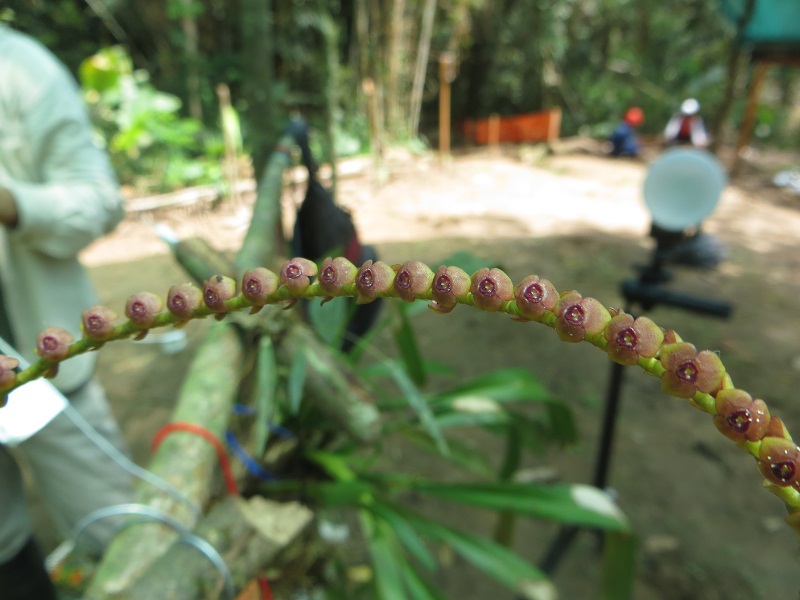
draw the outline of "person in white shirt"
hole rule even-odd
[[[664,130],[664,142],[666,146],[681,145],[688,145],[698,148],[706,148],[709,144],[709,139],[704,122],[700,114],[700,104],[695,98],[688,98],[682,102],[680,110],[671,117]]]
[[[80,250],[118,225],[124,214],[118,183],[106,153],[94,143],[90,121],[76,82],[62,63],[35,39],[0,24],[0,335],[28,361],[34,362],[37,333],[49,326],[63,327],[80,338],[80,314],[98,301],[87,274],[78,257]],[[96,509],[132,501],[131,475],[79,429],[73,418],[63,411],[28,439],[12,447],[0,444],[0,595],[5,600],[50,600],[56,597],[34,540],[24,492],[20,458],[28,468],[59,532],[66,537],[77,522]],[[67,398],[72,407],[116,448],[125,449],[124,439],[108,405],[104,391],[94,376],[95,356],[88,354],[63,362],[53,383]],[[88,537],[95,538],[99,549],[110,537],[111,527],[98,522]]]

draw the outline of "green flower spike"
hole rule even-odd
[[[228,311],[225,302],[236,296],[236,281],[229,277],[221,275],[214,275],[203,283],[203,299],[207,307],[217,313],[224,313]]]
[[[166,302],[167,308],[176,318],[182,321],[187,321],[193,317],[195,311],[203,305],[203,294],[201,290],[192,284],[187,283],[173,286],[169,289]]]
[[[611,318],[604,332],[605,339],[607,340],[606,351],[611,359],[622,365],[634,365],[638,363],[639,357],[652,358],[657,354],[664,340],[664,331],[651,320],[646,317],[639,317],[634,320],[632,316],[626,313],[620,312]]]
[[[769,482],[781,487],[792,487],[800,490],[800,466],[800,448],[792,441],[776,437],[765,437],[761,442],[757,464],[760,471]]]
[[[393,288],[395,273],[391,266],[381,261],[375,261],[367,260],[360,268],[357,273],[355,280],[356,288],[358,293],[356,303],[363,304],[374,301],[378,296],[378,294],[388,294]]]
[[[114,322],[117,318],[117,314],[113,311],[101,305],[96,305],[83,312],[82,317],[82,328],[85,336],[95,341],[106,341],[114,332]]]
[[[433,310],[440,313],[449,313],[456,306],[459,297],[463,297],[470,290],[471,280],[470,276],[464,271],[458,267],[449,266],[440,266],[435,273],[431,289],[433,300],[428,306]]]
[[[472,275],[470,291],[473,297],[475,304],[481,309],[489,311],[496,311],[500,309],[504,303],[510,300],[514,297],[514,288],[513,283],[509,277],[502,270],[495,268],[481,268]]]
[[[318,279],[319,286],[328,297],[333,297],[341,295],[343,286],[350,286],[355,282],[358,269],[348,260],[342,257],[332,258],[328,257],[323,261]]]
[[[712,394],[720,387],[725,375],[725,370],[719,357],[713,352],[706,350],[698,353],[694,345],[685,342],[662,345],[660,361],[665,370],[661,378],[662,388],[665,393],[673,396],[690,398],[698,391]]]
[[[753,400],[750,394],[742,390],[734,389],[723,389],[718,392],[715,399],[716,414],[714,418],[714,424],[722,434],[737,443],[748,441],[757,441],[764,437],[770,422],[770,415],[765,403],[759,399]]]
[[[260,310],[267,302],[268,297],[277,290],[279,283],[279,277],[273,272],[263,267],[259,267],[245,272],[242,278],[241,291],[243,295],[253,306],[253,312]]]
[[[541,279],[536,275],[532,275],[523,279],[515,288],[515,294],[516,303],[522,318],[527,319],[540,319],[547,311],[552,312],[558,303],[559,295],[554,285],[548,279]]]
[[[164,306],[162,299],[157,295],[147,292],[142,292],[130,297],[126,303],[125,312],[126,317],[131,321],[142,327],[150,327],[154,322],[158,314],[163,310]]]
[[[416,298],[418,294],[424,294],[430,290],[434,277],[433,271],[424,263],[420,261],[409,261],[399,266],[394,279],[394,289],[402,300],[409,302],[413,302]]]
[[[598,300],[589,297],[585,298],[576,291],[569,290],[562,293],[555,309],[556,318],[555,327],[560,339],[567,342],[579,342],[585,339],[587,334],[597,334],[604,330],[611,319],[610,313]]]
[[[19,365],[19,360],[15,358],[5,355],[0,355],[0,390],[8,390],[16,384],[17,375],[15,370]],[[5,405],[6,400],[3,396],[0,407]]]
[[[67,358],[69,351],[69,346],[74,340],[73,336],[64,329],[56,327],[50,327],[39,333],[37,337],[37,352],[42,359],[49,362],[57,362]]]
[[[318,271],[315,263],[307,259],[301,257],[297,257],[283,263],[280,273],[280,283],[288,289],[291,295],[297,298],[301,297],[310,284],[310,277],[315,276]]]

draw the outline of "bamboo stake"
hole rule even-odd
[[[242,343],[234,327],[227,324],[217,324],[210,328],[192,363],[178,398],[172,421],[198,424],[219,439],[223,439],[237,391],[243,355]],[[218,473],[217,455],[211,444],[200,436],[176,431],[165,439],[150,463],[150,472],[171,484],[181,492],[187,501],[183,502],[149,486],[139,486],[137,502],[154,507],[191,528],[197,519],[188,502],[203,506],[212,495],[214,475]],[[107,550],[86,595],[85,600],[114,598],[129,586],[155,560],[164,554],[178,536],[177,532],[161,524],[148,522],[127,527],[116,536]]]

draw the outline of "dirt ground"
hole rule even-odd
[[[376,245],[381,258],[390,263],[420,258],[433,266],[456,250],[467,249],[489,265],[501,265],[515,281],[532,272],[551,279],[559,289],[576,289],[611,306],[621,306],[620,281],[634,276],[634,266],[648,261],[651,243],[647,236],[650,219],[640,196],[647,162],[606,159],[581,141],[565,141],[549,156],[534,148],[465,152],[444,163],[431,156],[388,155],[379,172],[369,161],[352,161],[342,166],[338,199],[354,213],[363,241]],[[680,400],[662,395],[657,380],[626,370],[611,483],[640,540],[639,566],[634,598],[645,600],[749,600],[797,598],[800,585],[797,536],[783,523],[783,504],[763,489],[753,461],[717,432],[709,418]],[[729,258],[717,271],[675,268],[671,289],[732,302],[735,309],[730,319],[715,319],[668,307],[658,307],[648,315],[701,348],[718,350],[736,384],[765,399],[796,435],[800,433],[800,323],[797,304],[800,297],[800,196],[769,186],[772,171],[798,167],[799,157],[752,155],[743,175],[732,181],[704,229],[723,243]],[[590,481],[610,364],[605,356],[589,346],[560,344],[551,329],[461,307],[446,317],[425,313],[414,324],[425,353],[469,377],[505,366],[526,366],[574,408],[581,436],[576,447],[533,460],[529,466],[551,466],[564,482]],[[168,223],[182,235],[205,235],[221,250],[236,248],[247,223],[248,202],[207,210],[182,209],[132,215],[115,233],[84,252],[104,303],[120,311],[128,295],[143,290],[165,292],[170,284],[186,279],[152,230],[152,222]],[[159,345],[112,344],[100,353],[100,373],[136,458],[146,464],[151,434],[168,419],[180,381],[202,327],[188,326],[188,349],[166,356]],[[600,564],[592,535],[580,535],[554,577],[562,599],[595,598]],[[438,576],[450,599],[511,598],[482,576],[457,562]],[[556,530],[550,525],[532,522],[520,524],[514,548],[536,563]],[[302,199],[303,184],[289,184],[285,199],[287,228],[291,226],[290,207]],[[476,515],[474,529],[488,531],[492,523]],[[416,460],[400,447],[395,452],[397,460]]]

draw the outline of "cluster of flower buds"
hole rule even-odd
[[[172,286],[164,302],[156,295],[144,292],[131,297],[124,308],[128,322],[116,324],[117,314],[99,305],[82,313],[83,339],[74,341],[66,331],[51,327],[40,334],[36,345],[44,365],[34,365],[40,375],[50,374],[60,361],[113,339],[144,336],[150,328],[169,325],[181,326],[192,319],[213,315],[219,319],[229,312],[248,308],[255,313],[267,305],[296,303],[300,299],[321,298],[323,302],[338,296],[354,297],[359,305],[381,298],[396,298],[409,302],[424,299],[435,312],[448,313],[461,303],[488,311],[505,313],[519,321],[537,321],[554,328],[560,339],[567,342],[586,341],[605,351],[611,359],[623,365],[636,365],[660,379],[664,393],[686,399],[713,416],[714,424],[723,434],[753,454],[763,475],[774,487],[799,491],[786,501],[800,532],[800,451],[779,419],[770,415],[765,403],[734,387],[718,355],[683,341],[674,331],[663,329],[646,317],[635,318],[623,311],[606,307],[597,300],[570,290],[559,293],[551,282],[532,274],[515,285],[509,276],[498,268],[482,268],[470,275],[457,266],[441,266],[435,271],[418,260],[397,265],[368,261],[359,268],[342,257],[325,259],[320,267],[304,258],[286,260],[277,274],[263,267],[246,271],[239,283],[224,275],[213,276],[200,287],[190,284]],[[12,389],[18,384],[15,360],[0,355],[0,391]]]

